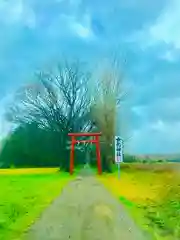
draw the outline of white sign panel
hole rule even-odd
[[[123,162],[123,141],[121,137],[119,136],[115,136],[115,162],[118,163]]]

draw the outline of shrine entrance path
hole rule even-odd
[[[84,172],[67,186],[64,189],[60,197],[55,200],[44,212],[39,219],[27,232],[22,239],[29,240],[70,240],[113,240],[150,240],[149,236],[140,230],[136,225],[132,219],[127,213],[123,206],[97,181],[95,177],[90,174],[85,174],[86,170],[84,168]]]

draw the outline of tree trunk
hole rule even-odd
[[[102,143],[101,146],[102,166],[102,170],[105,172],[112,172],[112,161],[110,153],[110,150],[106,143]]]

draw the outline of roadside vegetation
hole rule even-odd
[[[63,188],[72,178],[69,174],[57,172],[57,169],[22,169],[18,170],[14,169],[13,170],[1,170],[0,173],[1,190],[0,193],[0,239],[3,240],[15,239],[19,239],[23,233],[40,215],[45,208],[59,195]]]
[[[180,213],[179,215],[180,207],[180,179],[178,169],[180,164],[160,163],[149,164],[135,163],[129,164],[122,164],[120,178],[119,180],[117,171],[111,174],[105,174],[99,178],[102,182],[125,206],[138,224],[146,231],[150,232],[154,239],[161,240],[174,240],[180,238]]]

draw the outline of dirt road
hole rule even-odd
[[[24,237],[25,240],[69,240],[67,239],[76,240],[149,240],[150,238],[140,231],[123,207],[93,176],[89,176],[87,177],[79,177],[68,185],[63,191],[60,197],[56,199],[42,215],[39,220],[35,223]]]

